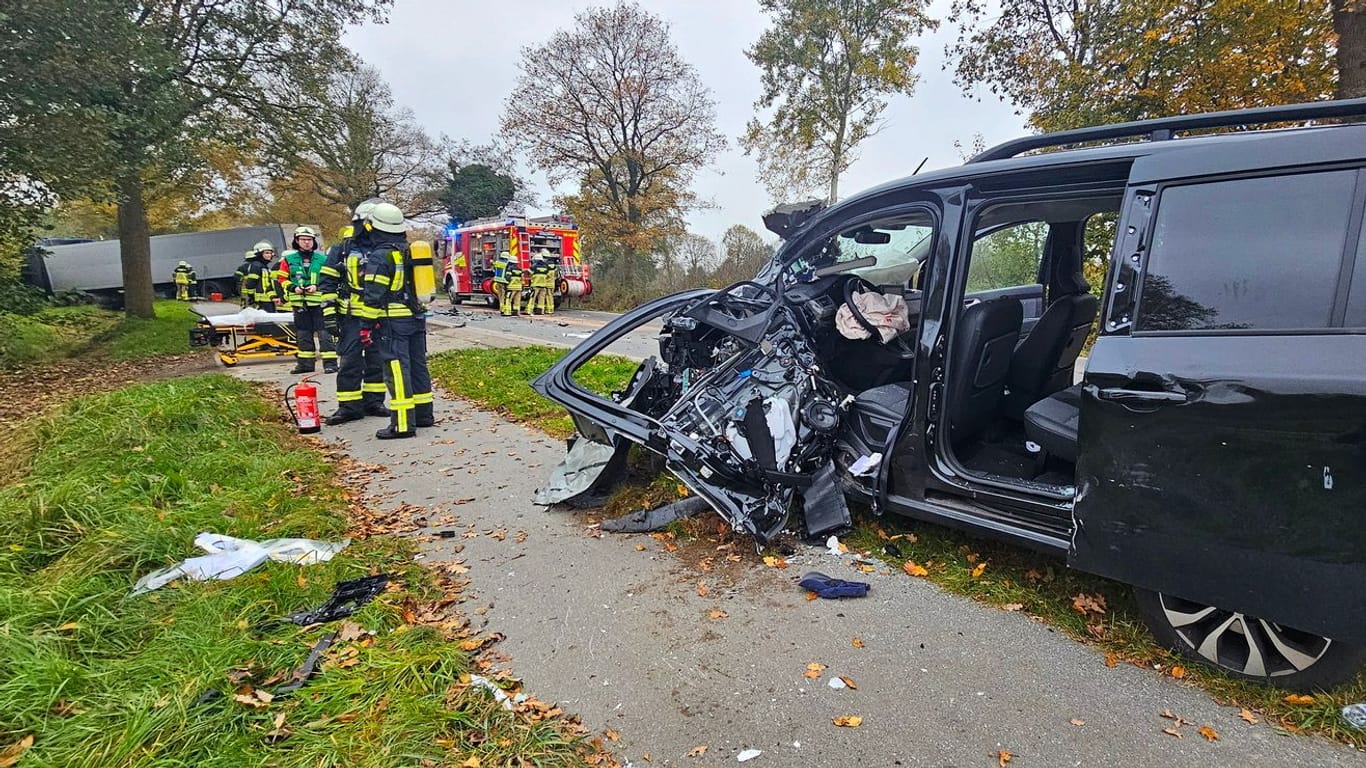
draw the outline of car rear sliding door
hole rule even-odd
[[[1366,181],[1359,159],[1309,166],[1298,164],[1271,173],[1239,167],[1250,161],[1247,151],[1223,157],[1208,149],[1197,159],[1172,158],[1135,164],[1109,280],[1103,332],[1090,356],[1083,387],[1074,538],[1069,560],[1075,567],[1184,599],[1245,613],[1337,639],[1366,639],[1366,517],[1366,258],[1361,233]],[[1299,158],[1319,148],[1299,146]]]

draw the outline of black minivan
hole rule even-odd
[[[752,281],[661,298],[621,316],[572,351],[533,386],[571,411],[581,434],[557,476],[560,500],[601,485],[601,473],[633,443],[662,454],[670,470],[734,526],[764,542],[788,527],[819,536],[849,523],[846,501],[994,536],[1065,557],[1069,566],[1134,585],[1147,622],[1162,642],[1243,676],[1292,689],[1324,688],[1350,679],[1366,659],[1366,137],[1366,126],[1338,120],[1366,115],[1365,99],[1169,118],[1028,137],[992,148],[959,167],[891,182],[836,203],[787,206],[764,217],[783,242],[772,262]],[[575,370],[628,332],[658,322],[661,353],[644,361],[626,390],[604,397],[575,381]]]

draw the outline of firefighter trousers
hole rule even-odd
[[[554,314],[553,288],[544,286],[540,286],[532,288],[531,307],[532,312],[547,315]]]
[[[311,370],[319,356],[326,363],[335,361],[338,357],[331,334],[325,330],[322,307],[315,305],[302,305],[294,307],[294,324],[296,332],[298,351],[295,357]]]
[[[176,299],[182,301],[190,301],[189,284],[187,283],[182,283],[176,282]]]
[[[418,426],[430,426],[434,419],[431,381],[427,360],[426,322],[421,318],[400,317],[383,319],[381,327],[379,344],[383,355],[385,379],[388,389],[392,429],[399,433],[410,433]]]
[[[339,368],[336,379],[337,397],[340,411],[356,414],[382,406],[386,390],[380,349],[378,342],[366,348],[360,342],[361,319],[343,314],[339,319],[340,337],[335,348],[339,358]]]
[[[509,281],[505,287],[501,302],[501,314],[505,316],[514,316],[521,313],[522,292],[522,281],[514,279]]]

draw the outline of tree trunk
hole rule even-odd
[[[149,227],[143,197],[143,183],[139,172],[135,170],[123,173],[117,180],[118,202],[118,222],[125,307],[125,311],[128,317],[150,318],[154,316],[153,301],[154,297],[151,264]]]
[[[1366,0],[1333,0],[1333,24],[1338,37],[1337,61],[1340,74],[1335,98],[1342,99],[1366,97]]]

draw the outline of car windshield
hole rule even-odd
[[[826,274],[837,272],[855,274],[875,284],[888,285],[904,285],[928,255],[934,230],[928,214],[918,212],[871,222],[844,230],[824,242],[818,250],[797,259],[787,268],[793,275],[814,271]]]

